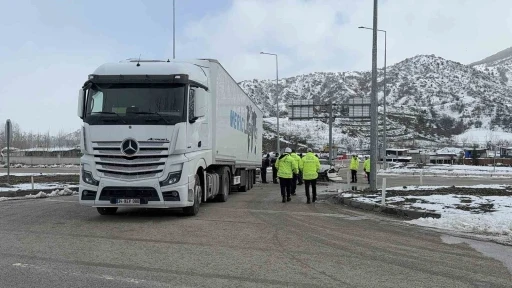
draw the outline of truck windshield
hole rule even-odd
[[[156,84],[94,84],[88,89],[87,98],[87,109],[84,121],[91,125],[106,125],[110,124],[115,125],[123,124],[144,125],[172,125],[186,121],[185,105],[186,105],[185,97],[186,86],[182,84]]]

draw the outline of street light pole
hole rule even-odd
[[[278,55],[272,53],[260,52],[260,54],[272,55],[275,56],[276,62],[276,98],[275,103],[276,101],[277,124],[276,122],[277,127],[276,131],[277,135],[277,143],[276,148],[277,148],[276,152],[280,154],[280,143],[279,124],[279,98],[278,100],[279,94],[279,86],[278,67]]]
[[[373,15],[373,23],[372,58],[372,80],[371,99],[370,114],[371,116],[370,121],[371,125],[370,130],[370,179],[370,191],[377,191],[376,171],[377,165],[377,153],[378,123],[377,119],[378,115],[377,86],[377,45],[378,9],[378,0],[374,0]]]
[[[173,0],[173,59],[175,59],[175,0]]]
[[[384,32],[385,36],[384,58],[384,78],[383,83],[384,81],[383,110],[383,146],[384,154],[383,158],[384,162],[384,168],[387,169],[387,158],[386,160],[387,154],[386,152],[387,148],[387,113],[386,109],[387,103],[386,99],[387,91],[387,79],[386,75],[387,65],[387,31],[385,30],[377,29],[377,31],[382,32]],[[361,29],[374,30],[371,28],[365,27],[363,26],[357,27]]]

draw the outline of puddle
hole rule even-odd
[[[477,251],[488,257],[490,257],[503,263],[512,275],[512,247],[506,246],[501,245],[493,243],[467,239],[445,235],[441,235],[441,240],[447,244],[458,244],[465,243]]]

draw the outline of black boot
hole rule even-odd
[[[287,197],[287,200],[288,202],[291,201],[291,197]]]
[[[286,198],[284,197],[282,197],[282,203],[286,203]]]
[[[310,198],[307,198],[307,204],[310,204],[311,203]]]

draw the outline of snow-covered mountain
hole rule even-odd
[[[400,146],[417,144],[421,142],[445,142],[452,137],[472,128],[479,128],[512,132],[512,86],[507,85],[512,77],[487,71],[481,65],[487,65],[498,71],[512,67],[512,51],[493,58],[494,55],[473,65],[466,65],[431,55],[421,55],[406,59],[394,65],[387,67],[387,85],[388,141]],[[279,97],[281,116],[288,114],[286,104],[295,99],[313,99],[318,102],[333,102],[339,104],[345,103],[350,97],[369,97],[371,90],[371,72],[348,72],[328,73],[320,72],[280,79],[279,84]],[[259,80],[241,81],[240,86],[253,97],[264,112],[266,117],[275,117],[275,80]],[[340,116],[336,122],[336,128],[350,139],[351,143],[361,141],[367,143],[369,132],[369,126]],[[378,80],[379,92],[379,112],[382,112],[383,95],[383,71],[379,70]],[[305,134],[304,137],[318,146],[327,144],[315,142],[317,137]],[[276,129],[272,121],[265,121],[268,129]]]
[[[479,70],[489,74],[494,77],[499,77],[500,81],[508,86],[512,86],[512,47],[506,49],[484,59],[480,61],[475,62],[469,65]]]

